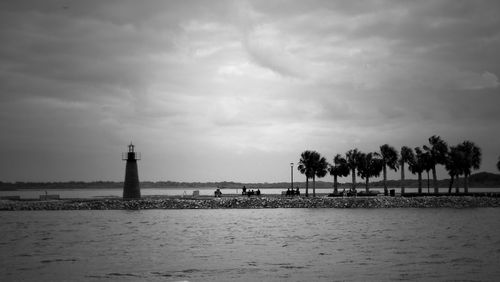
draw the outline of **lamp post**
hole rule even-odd
[[[294,163],[290,163],[291,169],[291,188],[293,191],[293,169]]]

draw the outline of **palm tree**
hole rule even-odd
[[[500,156],[499,159],[497,163],[497,169],[500,170]]]
[[[334,157],[333,164],[334,165],[330,165],[329,169],[330,175],[334,176],[334,194],[338,194],[338,188],[337,177],[345,177],[349,175],[350,170],[346,159],[339,154],[338,154]]]
[[[360,153],[358,156],[358,174],[360,177],[365,179],[365,188],[367,195],[369,192],[369,177],[378,177],[383,168],[384,163],[379,154],[375,152],[376,153],[370,153],[364,154],[366,153]]]
[[[415,150],[415,154],[413,159],[411,159],[409,163],[409,167],[410,171],[414,174],[418,174],[418,194],[422,194],[422,174],[425,169],[425,156],[421,148],[417,147],[413,150]]]
[[[458,148],[464,155],[463,160],[463,168],[462,166],[464,177],[464,192],[468,194],[468,179],[471,174],[472,169],[479,169],[481,162],[481,149],[474,144],[473,142],[469,141],[465,141],[457,146]]]
[[[427,176],[427,191],[429,195],[430,193],[430,186],[429,173],[435,165],[435,163],[430,152],[425,152],[422,154],[423,162],[423,167],[426,172]]]
[[[346,158],[348,166],[351,171],[352,179],[352,189],[355,190],[356,188],[356,170],[358,167],[358,161],[360,153],[357,148],[353,149],[352,149],[347,152],[346,153]]]
[[[452,190],[453,184],[455,181],[456,185],[456,190],[457,194],[458,192],[459,175],[463,173],[462,166],[463,168],[464,155],[458,147],[459,146],[451,146],[447,158],[445,165],[446,171],[447,169],[449,176],[450,174],[450,180],[448,192],[450,195]]]
[[[404,145],[401,149],[400,161],[401,169],[401,194],[405,194],[405,187],[404,183],[405,179],[405,168],[404,170],[405,163],[410,163],[415,157],[412,149]]]
[[[314,158],[314,173],[312,179],[313,177],[313,197],[316,197],[315,190],[315,181],[316,177],[320,178],[325,177],[328,171],[327,169],[329,164],[328,163],[326,159],[318,154],[316,155],[315,153]]]
[[[430,162],[433,175],[433,181],[434,193],[438,194],[439,192],[437,181],[436,168],[436,164],[440,164],[444,165],[446,161],[446,157],[448,149],[448,146],[446,142],[442,140],[439,136],[433,135],[428,139],[429,141],[430,147],[423,145],[424,149],[430,154]]]
[[[315,196],[315,180],[316,176],[318,177],[322,177],[326,176],[328,163],[324,157],[321,157],[319,153],[315,151],[310,151],[308,150],[303,152],[297,168],[300,172],[306,176],[306,197],[310,196],[309,195],[308,190],[308,181],[311,177],[313,180],[313,196]]]
[[[398,165],[398,154],[397,150],[387,144],[385,144],[380,147],[380,154],[383,164],[383,179],[384,191],[384,195],[388,196],[388,191],[386,183],[387,175],[387,166],[391,169],[397,171]]]
[[[299,162],[299,164],[297,168],[300,172],[306,176],[306,197],[308,197],[308,182],[314,173],[313,166],[312,154],[317,152],[307,150],[301,153],[301,158]]]

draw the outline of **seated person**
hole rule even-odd
[[[214,196],[217,197],[221,197],[222,193],[219,188],[215,190],[217,191],[214,192]]]
[[[357,194],[357,190],[354,188],[350,188],[350,189],[347,195],[350,196],[356,196]]]

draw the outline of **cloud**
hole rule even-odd
[[[134,1],[73,1],[63,10],[59,1],[3,1],[0,5],[0,124],[3,151],[12,161],[18,153],[17,168],[1,167],[8,179],[23,179],[21,167],[28,166],[33,179],[75,178],[91,179],[102,178],[122,179],[122,170],[113,160],[132,139],[143,152],[146,179],[209,180],[239,180],[258,181],[281,178],[273,173],[281,162],[290,163],[305,149],[316,149],[332,155],[358,146],[364,150],[376,150],[381,142],[395,144],[426,142],[427,135],[440,134],[456,139],[461,135],[479,143],[487,141],[493,154],[494,148],[485,137],[491,135],[500,116],[495,107],[500,101],[498,93],[500,67],[497,63],[500,45],[498,12],[500,8],[496,2],[459,2],[455,1],[419,2],[369,1],[365,2],[327,1],[215,1],[207,5],[200,1],[150,1],[138,4]],[[36,172],[36,165],[27,165],[38,146],[44,147],[37,155],[54,163],[50,171]],[[235,168],[241,161],[245,163],[244,173]],[[67,176],[57,176],[57,169],[67,172]],[[81,164],[73,161],[83,158]]]
[[[459,89],[463,89],[478,90],[488,88],[497,88],[500,84],[497,76],[489,72],[484,72],[480,74],[473,74],[475,73],[464,75],[457,81],[457,85]]]
[[[306,62],[303,62],[287,50],[286,41],[277,30],[265,25],[259,25],[250,33],[246,37],[244,46],[245,46],[252,60],[261,67],[267,68],[281,75],[297,78],[302,78],[307,76]]]

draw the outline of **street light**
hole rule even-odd
[[[293,169],[294,163],[290,163],[291,169],[291,189],[293,189]]]

